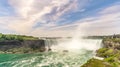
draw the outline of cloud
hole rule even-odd
[[[119,6],[120,8],[120,4],[116,4],[116,5],[111,6],[107,8],[103,9],[104,10],[99,13],[101,14],[111,14],[112,12],[112,14],[120,11]]]
[[[42,32],[44,33],[44,29],[48,28],[49,29],[50,27],[54,27],[58,26],[57,24],[59,23],[57,22],[61,20],[64,19],[60,17],[67,13],[77,10],[78,10],[78,0],[42,0],[44,1],[38,0],[28,0],[30,1],[22,0],[9,0],[9,5],[10,3],[11,7],[13,7],[16,13],[16,15],[1,17],[0,18],[1,24],[4,24],[4,28],[5,27],[10,30],[13,31],[15,31],[17,33],[28,34],[32,32],[34,31],[32,30],[36,30],[39,31],[36,29],[43,30]],[[37,24],[40,24],[40,27],[36,28],[32,28]],[[52,30],[52,32],[54,31],[56,30]],[[61,31],[63,30],[58,30]]]
[[[120,27],[120,23],[119,20],[120,22],[120,17],[119,6],[117,5],[114,6],[111,6],[104,9],[97,13],[100,15],[98,15],[93,17],[87,18],[89,20],[84,19],[84,22],[88,24],[89,25],[87,29],[86,28],[86,33],[92,32],[90,33],[100,35],[117,34],[120,33],[119,31],[120,29],[119,25]]]
[[[96,16],[87,17],[82,19],[78,20],[72,24],[65,25],[56,27],[55,29],[64,29],[68,28],[73,27],[73,29],[71,29],[71,32],[76,30],[77,33],[87,35],[107,35],[114,34],[118,34],[120,33],[119,29],[120,31],[120,26],[119,28],[120,24],[120,14],[119,9],[120,5],[114,5],[107,7],[96,13]],[[74,32],[73,34],[75,34]]]
[[[44,1],[38,0],[28,0],[30,1],[24,0],[9,0],[9,2],[10,6],[14,8],[15,12],[15,15],[9,16],[0,17],[0,29],[6,29],[12,31],[14,31],[19,34],[24,34],[38,36],[70,36],[74,35],[76,31],[85,32],[83,33],[86,34],[92,35],[97,34],[108,34],[119,33],[118,30],[120,29],[119,24],[120,26],[120,14],[119,9],[120,5],[118,4],[112,5],[103,9],[100,11],[95,13],[96,16],[84,17],[86,18],[80,19],[75,21],[70,24],[62,25],[60,26],[59,24],[64,22],[60,22],[63,20],[66,22],[69,22],[69,20],[62,17],[70,13],[83,12],[87,10],[87,9],[83,7],[86,6],[88,2],[88,0],[80,0],[82,1],[76,0],[42,0]],[[76,32],[78,33],[80,32]]]
[[[10,0],[10,4],[14,7],[19,16],[25,19],[30,19],[28,18],[32,19],[32,21],[38,20],[38,18],[41,22],[45,22],[44,19],[45,21],[47,17],[47,19],[51,19],[55,20],[55,18],[57,18],[62,15],[66,12],[72,9],[72,8],[76,8],[75,4],[76,5],[77,4],[76,1],[78,0],[73,0],[72,2],[69,0],[61,0],[63,1],[59,0],[45,0],[41,2],[40,0],[37,1],[33,0],[28,1],[24,0]],[[49,18],[50,15],[51,18]],[[34,16],[34,20],[33,18]]]

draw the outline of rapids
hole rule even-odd
[[[95,56],[95,51],[101,47],[102,46],[101,43],[102,40],[96,39],[97,40],[92,39],[78,40],[79,39],[75,40],[63,39],[56,40],[52,39],[48,39],[47,41],[46,39],[46,48],[51,49],[51,51],[47,51],[42,53],[26,54],[0,54],[0,67],[79,67],[83,64],[87,62],[87,60],[88,60],[93,57]]]

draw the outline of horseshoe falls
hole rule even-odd
[[[50,51],[41,52],[41,53],[24,54],[0,54],[0,67],[79,67],[83,64],[87,62],[87,60],[91,59],[96,54],[95,51],[100,48],[101,48],[102,45],[101,44],[102,40],[100,39],[70,39],[64,38],[62,39],[47,39],[45,40],[46,48],[51,49]]]

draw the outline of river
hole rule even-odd
[[[103,40],[95,39],[96,40],[92,39],[85,39],[87,40],[83,40],[77,41],[79,40],[66,41],[64,40],[60,43],[59,44],[55,42],[59,42],[62,40],[56,41],[52,40],[52,42],[50,43],[50,39],[49,41],[49,46],[48,44],[48,43],[47,43],[46,47],[50,48],[53,50],[40,53],[26,54],[0,54],[0,67],[79,67],[83,64],[87,62],[87,60],[91,59],[96,54],[95,51],[101,47],[101,41]],[[52,45],[50,45],[50,44],[54,44]],[[48,41],[45,41],[47,42],[48,42]],[[56,44],[58,45],[55,45]]]

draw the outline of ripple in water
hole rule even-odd
[[[88,61],[87,60],[88,60],[91,58],[95,55],[95,50],[98,49],[98,45],[100,49],[100,43],[101,43],[101,40],[89,40],[89,41],[84,41],[84,42],[82,41],[83,43],[81,43],[81,44],[80,43],[77,43],[77,44],[80,44],[80,45],[77,46],[77,47],[73,47],[73,48],[69,45],[69,47],[68,46],[65,46],[65,48],[62,49],[59,49],[59,48],[62,48],[59,46],[58,48],[57,46],[54,46],[53,49],[54,49],[54,47],[56,47],[57,49],[55,49],[56,50],[58,49],[58,51],[50,51],[51,52],[37,53],[37,54],[0,54],[0,67],[80,67],[83,64]],[[71,48],[74,49],[74,51],[72,50],[72,51],[70,51],[71,50]],[[81,48],[80,45],[84,45]],[[80,48],[80,49],[76,49],[76,48]],[[97,48],[95,49],[95,47]],[[65,49],[67,49],[66,51]],[[61,50],[60,52],[59,50]],[[84,43],[84,42],[86,42]],[[90,45],[92,45],[90,46]],[[91,47],[92,46],[92,48]],[[85,49],[85,48],[87,48]],[[65,43],[66,44],[66,43]],[[63,45],[63,44],[62,44]],[[62,46],[63,47],[63,46]],[[66,48],[67,47],[67,48]],[[76,49],[76,50],[75,50]]]

